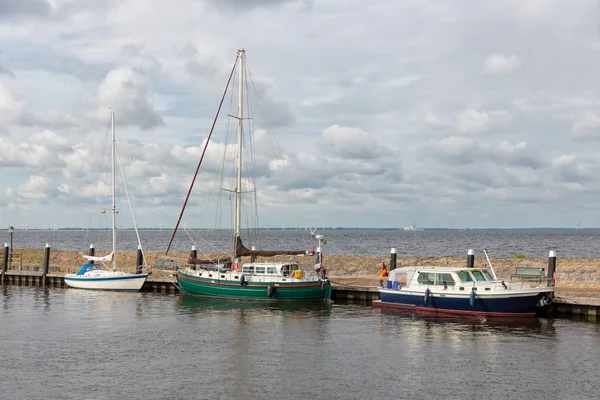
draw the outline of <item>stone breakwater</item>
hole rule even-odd
[[[325,254],[324,263],[332,280],[347,284],[369,286],[378,286],[382,263],[389,267],[389,255],[376,256],[332,255]],[[579,258],[567,259],[557,258],[557,288],[596,291],[600,291],[600,259]],[[507,281],[518,266],[547,268],[548,262],[547,258],[492,258],[490,259],[498,277]],[[58,268],[60,272],[76,272],[85,260],[82,255],[88,253],[81,251],[72,251],[51,249],[50,266]],[[422,257],[400,256],[397,259],[397,267],[434,265],[445,266],[465,266],[467,257]],[[44,255],[44,249],[14,249],[13,254],[20,255],[21,261],[13,262],[11,269],[16,270],[19,264],[26,266],[42,266]],[[118,265],[129,271],[135,271],[136,252],[118,252],[117,261]],[[294,257],[305,269],[312,269],[316,258],[309,256]],[[157,252],[145,252],[146,264],[153,266],[156,260],[164,257],[163,253]],[[182,262],[187,259],[188,253],[171,253],[167,258]],[[475,267],[483,267],[487,261],[483,258],[475,258]],[[289,260],[289,256],[274,257],[275,260]],[[214,257],[218,255],[210,254],[205,256]],[[95,255],[105,255],[101,251]],[[247,262],[248,258],[242,261]]]

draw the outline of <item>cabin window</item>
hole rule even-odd
[[[264,274],[265,272],[265,267],[256,267],[255,273],[256,272],[258,274]]]
[[[245,266],[242,271],[243,273],[247,273],[251,274],[254,273],[254,266]]]
[[[421,284],[428,285],[433,285],[435,282],[435,275],[437,274],[425,272],[421,272],[418,277],[417,281]]]
[[[445,284],[448,286],[454,286],[455,284],[454,279],[450,273],[439,273],[438,276],[437,285],[443,286]]]
[[[461,282],[469,282],[473,281],[473,280],[470,274],[466,271],[458,271],[457,274]]]
[[[486,279],[486,280],[490,281],[494,280],[493,279],[490,274],[486,271],[482,271],[482,273]]]
[[[472,273],[476,281],[486,281],[485,277],[484,276],[481,271],[473,270]]]
[[[270,274],[276,274],[277,272],[276,268],[274,267],[267,267],[267,273]]]
[[[292,272],[293,271],[300,269],[298,268],[300,267],[296,264],[295,264],[291,265]]]
[[[285,276],[289,276],[290,272],[290,265],[283,265],[281,269],[282,275]]]

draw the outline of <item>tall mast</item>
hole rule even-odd
[[[116,175],[115,170],[116,168],[115,151],[116,142],[115,135],[114,112],[111,108],[111,120],[112,142],[112,159],[111,163],[112,181],[112,250],[113,254],[112,263],[112,268],[114,272],[116,269],[116,205],[115,201],[116,193]]]
[[[240,237],[241,213],[242,173],[242,157],[243,123],[243,96],[245,60],[245,50],[238,50],[239,66],[238,64],[239,72],[239,88],[238,109],[238,113],[237,117],[238,121],[238,155],[237,159],[238,163],[237,170],[236,197],[235,210],[235,230],[234,234],[235,238]],[[234,247],[234,256],[236,256]]]

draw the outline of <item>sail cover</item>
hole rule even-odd
[[[103,261],[105,262],[112,261],[113,257],[113,252],[111,252],[111,253],[105,256],[95,256],[83,255],[83,257],[87,259],[89,261]]]
[[[236,235],[235,242],[235,257],[250,256],[256,256],[271,257],[279,255],[294,255],[307,254],[307,250],[250,250],[244,246],[240,237]]]

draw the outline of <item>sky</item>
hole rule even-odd
[[[255,122],[258,148],[256,189],[261,225],[273,227],[348,227],[401,228],[405,226],[459,228],[600,227],[600,175],[600,2],[596,0],[505,0],[500,2],[412,0],[188,0],[0,0],[0,191],[0,227],[58,228],[84,225],[111,205],[105,195],[98,204],[98,193],[110,185],[97,185],[110,127],[110,106],[115,112],[117,140],[138,227],[172,228],[177,220],[238,50],[245,48],[262,117]],[[273,135],[280,147],[273,157],[285,166],[285,177],[275,170],[260,140]],[[208,165],[216,164],[225,123],[219,124],[206,156]],[[197,227],[202,203],[192,196],[185,224]],[[202,168],[196,186],[206,188],[208,176]]]

